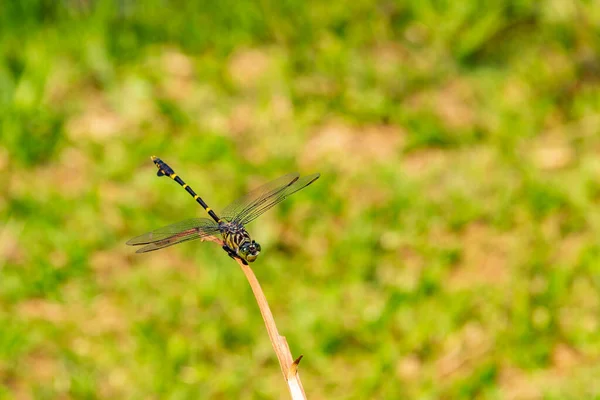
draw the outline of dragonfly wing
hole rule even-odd
[[[152,231],[129,240],[126,244],[135,246],[140,245],[146,245],[137,251],[137,253],[152,251],[168,247],[181,242],[192,240],[217,234],[219,230],[218,224],[214,221],[206,218],[198,218],[196,219],[189,219]]]
[[[285,199],[289,196],[311,184],[319,178],[320,174],[317,173],[295,179],[282,187],[272,190],[252,203],[252,204],[245,208],[235,217],[235,221],[245,225],[249,223],[268,210]]]
[[[259,205],[266,198],[272,197],[289,185],[299,179],[299,173],[291,173],[280,177],[253,190],[238,199],[226,207],[220,214],[221,217],[230,222],[236,219],[239,215],[243,214],[246,210],[251,209]]]
[[[136,253],[143,253],[157,250],[171,246],[180,243],[191,240],[197,239],[201,236],[193,235],[185,235],[187,236],[175,237],[169,238],[162,241],[149,244],[144,246],[136,251]]]

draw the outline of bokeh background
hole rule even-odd
[[[291,171],[323,173],[321,179],[249,225],[264,251],[253,266],[294,355],[305,354],[300,373],[310,399],[583,399],[600,397],[600,134],[600,2],[564,0],[458,1],[309,1],[24,0],[3,2],[0,11],[0,399],[285,399],[288,394],[252,293],[237,265],[212,243],[191,242],[145,255],[135,255],[125,240],[158,227],[205,213],[171,180],[156,177],[150,155],[162,156],[217,211],[252,187]]]

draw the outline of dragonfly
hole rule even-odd
[[[253,190],[227,206],[218,216],[195,191],[176,174],[172,168],[159,158],[152,156],[151,158],[158,170],[157,175],[169,177],[183,187],[208,214],[211,218],[196,218],[184,220],[149,232],[131,239],[125,243],[134,246],[142,246],[135,253],[143,253],[161,249],[187,241],[220,235],[223,240],[223,248],[230,257],[241,260],[245,265],[255,261],[261,251],[260,244],[253,240],[245,227],[265,212],[291,195],[313,183],[320,177],[319,173],[309,175],[301,177],[298,173],[289,173]]]

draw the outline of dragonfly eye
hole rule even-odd
[[[251,262],[255,261],[259,254],[261,249],[260,245],[254,241],[251,242],[253,243],[245,243],[241,246],[239,250],[240,254],[246,261]]]

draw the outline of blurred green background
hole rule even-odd
[[[134,235],[205,213],[173,181],[156,177],[150,155],[162,157],[216,210],[253,187],[290,171],[321,172],[322,178],[248,226],[264,251],[253,266],[294,356],[305,354],[300,373],[309,399],[588,399],[600,397],[600,241],[600,2],[563,0],[459,1],[166,1],[23,0],[2,2],[0,17],[0,399],[287,399],[288,393],[250,288],[239,268],[213,243],[190,242],[142,256],[123,243]]]

